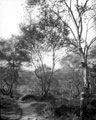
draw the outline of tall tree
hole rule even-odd
[[[90,0],[86,0],[86,1],[81,3],[81,2],[77,0],[73,2],[74,1],[69,0],[69,2],[65,0],[61,0],[63,1],[59,1],[63,3],[61,4],[64,5],[67,9],[67,13],[68,11],[67,15],[71,18],[69,18],[70,21],[68,25],[68,26],[70,29],[72,36],[73,34],[73,39],[70,39],[66,41],[69,46],[67,47],[70,47],[75,53],[75,50],[78,54],[79,53],[82,58],[82,64],[84,72],[84,84],[86,88],[89,88],[90,84],[88,78],[87,69],[88,71],[88,65],[87,67],[88,59],[88,54],[90,53],[88,53],[91,46],[94,42],[95,40],[96,42],[96,36],[95,36],[92,38],[88,39],[89,35],[88,37],[89,31],[92,27],[93,29],[93,25],[91,26],[89,25],[91,20],[92,20],[93,17],[94,19],[94,15],[90,16],[89,17],[88,13],[92,12],[92,7],[88,6],[90,4],[88,4]],[[59,14],[55,12],[57,16],[61,19],[62,19]],[[70,24],[70,22],[74,25],[72,27]],[[84,29],[84,25],[85,27],[87,29]],[[84,33],[86,34],[84,37]],[[86,24],[83,23],[86,22]],[[87,42],[91,41],[90,42],[90,43]]]
[[[82,58],[82,62],[83,74],[84,90],[84,92],[86,95],[87,98],[90,92],[90,81],[88,75],[88,60],[89,50],[96,40],[96,36],[93,36],[93,34],[90,38],[89,32],[93,33],[91,32],[93,31],[91,31],[94,27],[92,23],[93,18],[94,20],[95,15],[93,10],[94,8],[94,3],[92,6],[91,1],[92,0],[87,0],[83,1],[75,0],[74,1],[70,0],[60,0],[59,2],[61,3],[62,9],[63,7],[65,12],[66,11],[67,16],[66,20],[68,17],[68,26],[70,30],[72,38],[71,36],[70,38],[72,39],[68,39],[66,42],[66,43],[70,49],[70,50],[75,52],[79,54],[80,54],[81,58]],[[64,18],[61,15],[63,14],[64,16],[64,12],[60,13],[61,12],[56,12],[56,10],[53,10],[52,8],[52,10],[58,17],[60,19],[63,21]],[[84,119],[83,117],[82,119]],[[65,16],[66,18],[66,15]]]
[[[55,54],[57,49],[62,45],[63,41],[62,39],[63,37],[61,33],[61,31],[64,33],[66,40],[69,33],[68,28],[67,30],[67,25],[64,21],[63,25],[62,22],[56,17],[53,16],[56,15],[52,13],[46,5],[39,4],[41,5],[41,12],[40,17],[38,23],[34,23],[31,18],[32,18],[31,9],[31,7],[34,5],[29,4],[27,10],[29,19],[28,20],[28,25],[22,26],[21,27],[21,28],[23,35],[21,39],[22,42],[25,43],[25,46],[29,52],[31,58],[30,59],[35,69],[35,73],[38,78],[39,78],[42,82],[44,78],[45,80],[46,81],[51,81],[51,79],[53,75],[56,62],[56,54]],[[45,64],[43,60],[44,53],[45,54],[49,52],[53,53],[52,54],[52,59],[50,58],[52,62],[52,65],[51,70],[48,78],[47,74],[46,76]],[[43,75],[45,77],[42,79],[37,72],[37,68],[42,68],[43,71]],[[47,96],[47,94],[49,90],[50,84],[47,85],[49,86],[45,89],[44,93],[42,90],[43,96]],[[62,27],[62,30],[61,29]]]

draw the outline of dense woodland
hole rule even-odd
[[[6,40],[0,37],[0,105],[1,109],[0,114],[2,120],[31,120],[35,117],[28,117],[36,113],[38,120],[78,120],[96,120],[96,32],[96,5],[95,0],[85,0],[81,2],[80,0],[40,0],[27,0],[25,9],[26,9],[25,21],[23,21],[20,24],[21,35],[13,35],[10,39]],[[34,16],[33,9],[38,8],[38,15],[36,16],[37,20],[34,20],[32,17]],[[47,61],[47,58],[50,59],[51,66],[44,62]],[[60,67],[57,70],[56,66],[58,63]],[[45,55],[47,55],[46,61],[44,59]],[[28,116],[25,119],[24,116]]]

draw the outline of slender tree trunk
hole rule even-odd
[[[90,86],[89,77],[88,68],[86,60],[84,63],[83,70],[83,80],[84,84],[82,94],[81,92],[80,103],[81,109],[80,116],[81,120],[86,120],[89,118],[86,118],[87,108],[86,110],[87,106],[87,102],[90,95]]]

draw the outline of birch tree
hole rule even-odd
[[[92,19],[94,19],[95,15],[93,11],[94,7],[94,5],[92,6],[88,5],[91,4],[90,1],[91,0],[87,0],[82,2],[78,0],[73,0],[75,1],[69,0],[70,1],[63,0],[61,1],[60,1],[65,8],[65,11],[67,8],[67,14],[69,17],[68,26],[70,30],[71,34],[73,37],[72,39],[72,37],[66,41],[66,43],[70,49],[74,52],[76,52],[81,55],[82,61],[82,65],[84,73],[84,77],[83,79],[84,83],[84,87],[89,89],[90,87],[90,81],[88,79],[88,59],[89,51],[92,46],[96,40],[96,36],[94,34],[93,39],[90,35],[90,32],[93,32],[90,30],[95,29],[92,27],[94,27],[92,23]],[[60,14],[55,12],[55,13],[63,22],[63,18],[59,16],[61,15]]]
[[[70,30],[70,39],[67,40],[65,44],[69,46],[67,47],[72,51],[70,52],[75,52],[75,53],[80,55],[82,60],[81,62],[82,66],[83,74],[84,92],[84,97],[85,95],[87,99],[89,96],[91,87],[90,86],[90,82],[88,68],[88,60],[89,52],[93,44],[94,46],[96,39],[96,35],[94,34],[92,34],[94,30],[93,20],[94,20],[96,14],[94,13],[95,5],[94,3],[93,5],[91,0],[86,0],[82,1],[78,0],[61,0],[59,1],[62,6],[62,7],[66,13],[65,18],[67,19],[68,17],[68,21],[67,23]],[[61,12],[57,12],[53,10],[52,11],[58,16],[59,20],[60,18],[63,22],[64,16],[63,17],[60,15],[64,15],[64,12],[60,13]],[[81,114],[81,118],[84,119],[84,115]],[[83,102],[84,101],[81,101],[81,105]],[[82,113],[85,111],[81,112]],[[85,100],[84,98],[83,100]]]

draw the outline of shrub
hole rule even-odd
[[[35,100],[37,98],[33,95],[29,95],[31,94],[27,95],[26,95],[21,98],[21,101],[26,101],[31,100]]]
[[[49,104],[45,106],[41,113],[41,116],[42,114],[45,118],[49,118],[54,116],[54,109],[52,105],[50,104]]]
[[[9,120],[7,119],[9,119],[7,115],[11,114],[15,114],[16,116],[19,115],[18,117],[21,117],[22,115],[22,111],[18,104],[16,100],[8,97],[1,97],[0,100],[0,110],[1,114],[0,112],[1,116],[0,114],[1,119]]]
[[[80,116],[80,107],[79,106],[67,105],[64,104],[62,105],[61,106],[56,108],[55,111],[55,115],[58,116],[64,116],[69,114],[73,114],[77,116]]]
[[[55,115],[59,117],[63,115],[67,115],[67,114],[70,110],[70,108],[69,107],[65,105],[61,105],[60,107],[56,108],[54,112],[55,112]]]

